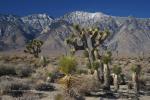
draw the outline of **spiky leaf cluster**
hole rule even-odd
[[[132,65],[131,67],[131,71],[137,73],[138,75],[141,71],[141,66],[139,65]]]
[[[61,56],[59,63],[60,69],[64,74],[69,75],[67,74],[72,74],[76,69],[77,63],[74,57],[70,56],[63,56],[62,58]]]
[[[114,68],[112,70],[114,74],[119,75],[121,74],[122,70],[122,68],[116,65],[112,67]]]
[[[108,30],[101,31],[100,29],[96,27],[90,28],[82,28],[77,25],[74,25],[74,28],[76,33],[74,33],[69,37],[66,39],[66,42],[71,49],[70,48],[71,54],[73,54],[77,51],[79,50],[83,50],[85,51],[84,53],[85,57],[88,57],[89,59],[90,66],[94,66],[92,65],[95,61],[99,60],[98,61],[102,58],[101,57],[99,53],[99,46],[103,44],[103,43],[109,35],[110,34]]]
[[[111,57],[112,55],[110,51],[107,51],[103,57],[102,60],[104,64],[107,64],[111,62]]]
[[[33,56],[38,57],[40,52],[41,52],[41,47],[43,44],[43,42],[39,40],[34,40],[36,39],[32,40],[26,45],[26,50],[24,50],[25,53],[29,53],[35,55]]]
[[[76,29],[77,34],[73,34],[73,35],[66,39],[66,43],[69,45],[71,45],[74,49],[75,47],[75,51],[80,50],[84,50],[88,48],[89,48],[88,43],[88,38],[91,39],[92,45],[90,46],[94,49],[93,50],[97,48],[98,46],[104,42],[109,35],[110,34],[108,30],[102,31],[101,32],[99,28],[90,28],[84,29],[86,28],[81,28],[77,25],[74,25],[75,31]]]

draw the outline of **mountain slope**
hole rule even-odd
[[[5,50],[6,48],[11,49],[9,48],[14,48],[22,46],[24,46],[26,41],[28,41],[28,40],[33,38],[34,37],[34,33],[31,32],[33,31],[31,31],[29,26],[25,25],[19,17],[11,15],[0,15],[0,48],[1,46],[0,50]]]
[[[35,38],[40,39],[44,41],[43,49],[44,53],[51,54],[49,53],[54,52],[56,51],[60,53],[62,53],[66,52],[66,50],[64,42],[65,38],[69,36],[70,34],[74,32],[73,27],[72,29],[72,24],[78,24],[82,27],[88,28],[89,27],[100,27],[101,30],[104,30],[105,28],[109,29],[111,33],[109,37],[105,42],[104,45],[105,45],[112,51],[114,55],[127,56],[140,56],[144,54],[146,56],[150,55],[150,18],[145,18],[125,17],[119,17],[107,15],[106,14],[97,12],[98,13],[91,13],[79,11],[74,11],[76,12],[69,13],[59,18],[55,19],[51,17],[50,17],[46,14],[35,14],[23,17],[21,17],[10,15],[0,15],[0,49],[4,49],[8,47],[13,47],[18,48],[25,45],[25,42],[33,38]]]
[[[68,21],[69,23],[73,23],[81,25],[83,27],[90,27],[97,26],[101,28],[99,29],[105,30],[103,29],[107,28],[110,30],[111,34],[107,40],[105,41],[105,45],[107,45],[109,50],[110,49],[113,53],[115,55],[117,55],[117,53],[122,56],[141,56],[142,53],[142,56],[145,52],[145,56],[150,54],[150,19],[148,18],[146,19],[130,17],[119,17],[111,16],[101,13],[93,13],[81,12],[77,11],[69,14],[67,14],[61,19]]]
[[[32,14],[34,15],[29,15],[21,18],[24,23],[29,25],[30,26],[34,29],[38,31],[39,32],[40,32],[44,29],[46,28],[52,23],[53,19],[53,18],[50,17],[46,14]]]

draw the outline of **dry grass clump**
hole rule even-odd
[[[14,94],[13,93],[13,91],[19,91],[26,90],[30,90],[31,86],[30,88],[29,80],[25,80],[12,77],[5,76],[1,76],[3,77],[0,77],[0,91],[1,93],[0,94],[3,95],[4,94],[18,95],[17,92]]]
[[[70,95],[71,94],[78,96],[84,95],[91,92],[91,91],[95,91],[100,88],[100,82],[99,82],[97,77],[94,73],[93,75],[79,75],[81,76],[77,75],[71,76],[70,75],[69,82],[67,82],[68,78],[67,76],[63,78],[59,81],[61,84],[64,84],[64,90],[68,91]]]
[[[54,91],[55,89],[56,88],[52,85],[48,83],[40,83],[35,85],[35,89],[39,91]]]
[[[42,98],[40,96],[36,94],[30,94],[32,93],[25,95],[24,95],[15,99],[16,100],[40,100]]]
[[[0,67],[0,76],[7,75],[16,75],[16,68],[13,66],[9,64],[5,65],[7,64],[3,65],[5,64],[1,64]]]
[[[65,96],[61,94],[57,94],[56,96],[55,94],[54,100],[65,100],[64,97]]]
[[[32,74],[33,70],[30,65],[21,64],[17,66],[16,67],[16,72],[17,76],[22,77],[28,77]]]
[[[24,64],[18,64],[18,65],[11,63],[7,63],[9,64],[1,64],[0,67],[0,76],[6,76],[4,75],[14,76],[23,77],[27,77],[31,75],[33,71],[33,70],[30,65]]]
[[[100,83],[97,78],[93,75],[82,75],[80,76],[79,76],[76,78],[72,80],[72,87],[77,89],[79,93],[85,95],[87,93],[91,92],[92,91],[96,91],[99,87],[100,89]]]

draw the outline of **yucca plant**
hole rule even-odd
[[[62,84],[64,84],[66,88],[70,88],[71,83],[70,85],[70,83],[71,75],[76,71],[77,63],[75,59],[75,57],[71,56],[64,56],[60,58],[59,64],[60,68],[59,66],[60,71],[64,73],[65,75],[65,77],[64,77],[60,80]]]
[[[141,66],[139,65],[133,65],[131,66],[132,76],[132,80],[134,89],[137,94],[139,91],[139,77],[141,70]]]
[[[72,73],[76,71],[77,64],[77,60],[76,62],[75,57],[71,56],[65,56],[61,57],[59,61],[60,71],[61,71],[66,75],[72,74]]]
[[[114,74],[114,78],[113,76],[114,81],[115,91],[118,91],[119,87],[118,77],[121,73],[122,71],[121,67],[115,65],[115,67],[114,65],[112,70]]]

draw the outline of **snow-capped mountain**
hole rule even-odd
[[[136,18],[131,16],[127,17],[122,17],[112,16],[102,13],[98,12],[94,13],[91,13],[79,11],[75,11],[64,15],[59,18],[55,19],[54,18],[50,17],[46,14],[35,14],[27,16],[22,17],[10,15],[0,15],[0,47],[5,47],[9,45],[9,46],[20,45],[24,46],[25,42],[31,39],[36,38],[40,39],[44,41],[43,50],[43,51],[46,50],[48,52],[56,51],[60,52],[64,51],[64,39],[69,36],[69,34],[73,33],[74,31],[72,27],[73,24],[78,24],[82,27],[100,27],[101,30],[104,30],[105,28],[109,29],[111,33],[109,37],[105,42],[105,45],[107,45],[109,49],[113,52],[113,54],[119,53],[119,55],[124,56],[135,56],[133,55],[139,56],[142,54],[149,55],[150,53],[150,18]]]
[[[78,11],[77,11],[67,14],[60,18],[61,19],[66,21],[70,23],[78,24],[85,27],[86,26],[90,26],[95,24],[99,22],[107,20],[110,16],[102,13],[97,13],[99,12],[95,13],[91,13]]]
[[[39,30],[37,31],[42,31],[44,29],[48,28],[48,27],[52,22],[54,20],[51,16],[50,18],[47,14],[35,14],[27,16],[21,18],[24,23],[29,25],[30,26],[34,29]]]

